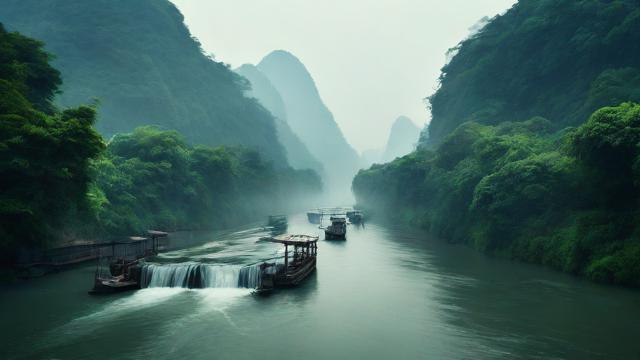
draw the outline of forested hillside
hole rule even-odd
[[[181,132],[189,143],[212,145],[242,145],[258,149],[270,159],[286,166],[284,150],[278,142],[273,117],[253,100],[243,96],[246,83],[223,63],[217,62],[204,54],[197,39],[193,38],[184,24],[182,14],[168,0],[139,0],[135,1],[113,0],[54,0],[45,2],[38,0],[4,0],[0,8],[0,20],[7,28],[44,41],[46,50],[55,55],[54,66],[60,70],[64,83],[56,103],[65,108],[99,100],[100,106],[96,128],[106,139],[119,132],[129,132],[138,126],[151,124]]]
[[[359,173],[354,180],[353,187],[358,202],[368,210],[425,228],[450,241],[467,243],[484,252],[546,265],[603,282],[640,286],[640,153],[640,106],[628,101],[640,101],[639,56],[640,4],[634,1],[535,1],[523,0],[503,15],[495,18],[481,31],[459,45],[450,63],[443,68],[440,89],[430,98],[433,114],[428,141],[423,132],[422,149],[385,165],[376,165]]]
[[[44,51],[42,43],[19,34],[7,32],[0,23],[0,187],[0,266],[22,259],[28,259],[32,251],[72,240],[91,240],[139,233],[150,228],[169,230],[186,229],[211,229],[256,219],[267,214],[316,203],[314,197],[320,194],[323,183],[313,170],[295,170],[284,164],[275,164],[255,150],[244,147],[190,145],[176,130],[163,130],[150,126],[136,128],[132,133],[117,134],[107,143],[93,128],[97,112],[96,108],[86,106],[57,110],[52,102],[61,82],[60,73],[48,64],[52,56]]]
[[[139,127],[131,133],[116,135],[109,143],[103,156],[92,163],[94,174],[89,193],[92,221],[89,227],[81,228],[77,235],[107,234],[118,235],[134,234],[149,228],[159,228],[167,230],[220,228],[257,219],[271,213],[286,212],[308,204],[313,204],[322,189],[322,182],[316,173],[311,170],[296,170],[289,168],[276,167],[254,150],[241,147],[226,147],[190,146],[177,131],[163,131],[153,127]]]
[[[87,107],[68,109],[61,112],[55,111],[51,102],[60,83],[59,72],[49,65],[50,55],[42,51],[42,43],[15,33],[8,33],[0,22],[0,189],[0,263],[12,259],[22,249],[42,246],[53,239],[55,230],[61,228],[64,221],[75,213],[86,211],[88,204],[86,194],[90,180],[90,161],[98,156],[104,148],[104,141],[94,130],[92,126],[95,121],[95,111]]]
[[[599,0],[521,0],[506,13],[493,19],[481,30],[451,50],[455,55],[442,70],[439,89],[430,99],[432,121],[422,137],[422,143],[432,147],[438,144],[459,125],[468,120],[487,124],[495,124],[506,121],[521,121],[540,115],[551,121],[554,129],[579,125],[596,109],[628,100],[640,101],[640,9],[636,0],[603,1]]]

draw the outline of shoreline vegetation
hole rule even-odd
[[[546,119],[538,118],[519,123],[505,123],[495,126],[467,123],[462,125],[435,150],[420,150],[384,165],[375,165],[358,173],[353,182],[353,188],[359,205],[368,212],[425,229],[450,242],[465,243],[485,253],[548,266],[597,281],[635,287],[640,286],[640,212],[637,205],[640,188],[637,180],[640,161],[640,105],[626,103],[619,106],[600,109],[582,126],[557,133],[549,131],[550,125]]]
[[[43,51],[43,43],[14,32],[7,32],[0,23],[0,181],[3,191],[0,197],[0,213],[3,219],[0,231],[0,263],[5,267],[20,261],[26,262],[34,252],[62,241],[137,234],[149,229],[205,228],[215,229],[231,225],[245,219],[254,219],[274,211],[287,211],[297,200],[301,206],[320,194],[323,184],[318,174],[311,170],[294,170],[289,165],[265,159],[258,151],[240,146],[221,146],[191,145],[176,131],[150,126],[138,127],[130,133],[117,134],[107,141],[94,129],[98,110],[94,105],[59,110],[53,103],[62,82],[60,73],[49,64],[53,56]]]
[[[358,203],[366,210],[423,228],[450,242],[465,243],[484,253],[547,266],[603,283],[640,287],[640,107],[640,11],[636,2],[624,0],[611,2],[583,0],[536,1],[521,0],[505,13],[488,20],[484,26],[450,51],[451,60],[443,67],[438,90],[428,99],[433,119],[422,132],[417,151],[386,164],[380,164],[359,172],[351,185]]]

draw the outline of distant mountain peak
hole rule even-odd
[[[394,122],[390,130],[388,139],[385,151],[382,157],[382,161],[391,161],[397,157],[405,155],[414,150],[414,148],[419,138],[420,130],[411,119],[405,116],[399,116]]]
[[[303,63],[292,53],[282,50],[277,50],[270,53],[261,60],[257,67],[271,82],[281,95],[286,108],[287,120],[289,125],[307,147],[313,156],[322,162],[328,178],[328,188],[337,190],[344,196],[350,196],[350,184],[352,179],[359,167],[359,156],[347,141],[331,113],[323,101],[313,78]]]

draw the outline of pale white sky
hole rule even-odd
[[[205,50],[214,54],[217,60],[230,64],[234,68],[246,63],[256,64],[272,50],[283,49],[295,54],[306,66],[315,80],[325,104],[329,107],[347,139],[358,151],[385,146],[391,124],[400,115],[407,115],[421,128],[430,117],[423,100],[436,89],[440,68],[445,64],[445,52],[467,36],[470,27],[484,16],[491,16],[505,12],[516,0],[224,0],[172,0],[182,12],[193,35],[200,39]]]

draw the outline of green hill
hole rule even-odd
[[[431,98],[433,119],[417,151],[384,165],[375,165],[358,173],[352,184],[358,203],[370,213],[375,213],[422,227],[449,241],[468,244],[485,253],[541,264],[599,281],[639,287],[640,280],[640,105],[625,101],[640,101],[640,4],[636,1],[555,0],[551,1],[522,0],[504,14],[493,19],[481,30],[455,48],[451,62],[443,68],[440,88]]]
[[[640,9],[636,0],[603,1],[599,0],[521,0],[503,15],[495,17],[486,26],[451,50],[455,55],[442,70],[439,89],[430,99],[432,119],[427,132],[423,132],[422,143],[432,147],[438,144],[459,125],[468,120],[487,124],[496,124],[506,121],[522,121],[537,115],[549,119],[555,129],[579,125],[594,111],[602,106],[618,104],[626,100],[640,101]]]
[[[108,137],[121,132],[129,132],[138,126],[151,124],[181,132],[189,142],[211,145],[242,145],[258,149],[270,159],[286,165],[284,150],[278,142],[273,117],[253,100],[242,96],[247,83],[224,64],[213,60],[204,54],[197,39],[193,38],[183,21],[183,17],[176,7],[167,0],[140,0],[136,1],[110,0],[53,0],[44,2],[39,0],[4,0],[0,9],[0,20],[7,28],[44,41],[46,50],[56,55],[54,66],[60,70],[64,84],[56,101],[59,106],[66,107],[90,102],[95,98],[99,99],[99,117],[96,127],[103,136]]]

